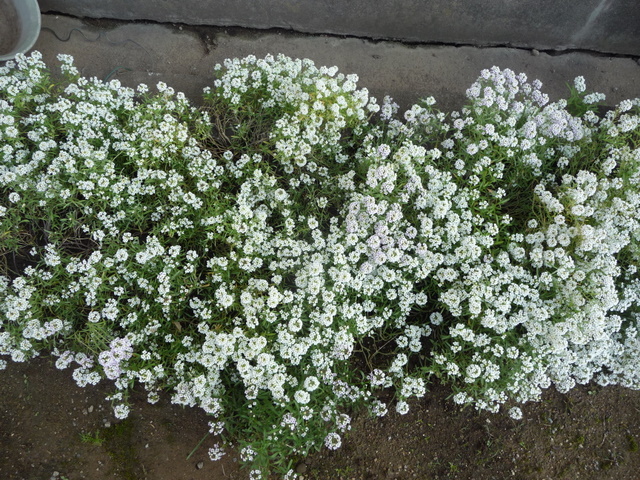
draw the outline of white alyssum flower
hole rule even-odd
[[[342,441],[340,435],[334,432],[328,434],[325,438],[325,442],[324,442],[326,447],[331,450],[336,450],[341,447]]]
[[[142,384],[154,402],[162,385],[170,384],[173,403],[199,407],[214,417],[212,433],[221,434],[232,411],[251,435],[267,433],[262,444],[240,445],[242,460],[258,466],[290,445],[306,445],[286,454],[304,455],[310,447],[338,448],[351,420],[340,409],[359,402],[381,417],[392,407],[376,398],[381,389],[395,389],[397,413],[406,413],[410,397],[424,397],[430,377],[452,383],[455,402],[494,412],[503,405],[536,400],[552,384],[562,392],[587,381],[639,388],[637,247],[640,167],[638,100],[624,102],[601,119],[590,109],[602,96],[585,94],[584,80],[576,79],[574,99],[550,103],[539,82],[497,67],[485,70],[467,92],[468,106],[449,116],[435,110],[429,98],[395,118],[398,107],[387,97],[380,108],[352,76],[302,60],[271,56],[226,60],[200,111],[166,84],[158,84],[158,92],[80,78],[69,57],[62,57],[67,84],[53,88],[40,57],[36,53],[0,68],[0,184],[6,193],[0,205],[2,247],[20,256],[29,253],[25,268],[0,271],[0,355],[23,362],[44,351],[53,350],[58,368],[73,366],[72,378],[82,387],[111,380],[116,416],[127,416],[126,392],[133,381]],[[355,353],[368,359],[366,372],[352,369]],[[269,472],[253,469],[252,478],[266,477]],[[523,416],[518,406],[508,411],[513,418]],[[40,231],[30,238],[26,227]]]

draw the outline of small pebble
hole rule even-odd
[[[197,463],[196,466],[197,469],[202,469],[204,467],[204,463],[205,462],[201,461]]]
[[[295,471],[298,474],[304,474],[307,470],[307,466],[305,463],[301,462],[296,466]]]
[[[539,56],[540,52],[536,49],[532,49],[531,52],[532,55],[535,56]]]
[[[87,413],[92,413],[94,409],[95,408],[91,405],[92,406],[89,406],[87,410],[89,412]]]

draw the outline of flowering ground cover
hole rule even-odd
[[[563,393],[590,382],[639,389],[638,294],[639,100],[627,100],[598,116],[602,94],[587,93],[583,78],[575,79],[568,99],[550,103],[539,82],[497,67],[484,71],[467,92],[468,105],[459,112],[442,113],[428,97],[402,114],[389,97],[379,103],[357,84],[357,76],[283,57],[231,59],[220,66],[199,110],[169,86],[125,88],[118,83],[81,78],[69,57],[60,56],[65,81],[55,83],[35,53],[0,70],[1,203],[0,354],[20,363],[46,353],[83,388],[110,381],[114,416],[124,421],[130,414],[129,392],[137,385],[154,404],[165,391],[173,404],[199,408],[209,415],[210,434],[219,441],[207,449],[211,460],[222,460],[229,446],[237,450],[252,479],[265,478],[270,471],[284,478],[297,478],[296,463],[319,449],[339,450],[357,412],[367,411],[374,417],[407,415],[414,399],[427,398],[435,382],[450,386],[453,403],[495,413],[504,410],[513,422],[523,419],[522,404],[537,400],[551,386]]]

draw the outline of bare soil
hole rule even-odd
[[[393,412],[381,420],[357,415],[341,449],[335,452],[324,450],[300,462],[297,468],[307,480],[511,479],[534,480],[552,479],[635,480],[640,479],[640,392],[614,387],[582,386],[565,395],[549,390],[541,402],[524,406],[524,419],[516,422],[505,415],[492,415],[459,408],[448,399],[449,389],[436,385],[424,398],[413,403],[410,413],[402,417]],[[144,395],[133,393],[133,411],[126,421],[118,421],[113,418],[110,407],[102,398],[112,391],[107,383],[82,389],[75,385],[69,371],[57,371],[48,359],[41,358],[25,364],[10,364],[0,375],[0,478],[4,480],[101,480],[106,479],[139,480],[247,480],[247,472],[240,469],[234,452],[230,452],[219,462],[209,462],[207,451],[217,440],[207,435],[207,416],[197,409],[185,409],[170,404],[166,398],[155,405],[147,404]]]
[[[166,398],[154,405],[149,404],[141,393],[133,397],[133,411],[126,421],[118,421],[113,416],[110,404],[103,399],[115,390],[105,382],[85,388],[78,388],[71,377],[71,370],[59,371],[46,359],[37,359],[25,364],[10,363],[5,371],[0,371],[0,480],[96,480],[111,479],[134,480],[181,480],[218,479],[245,480],[245,472],[240,473],[237,462],[229,454],[220,462],[210,462],[207,452],[216,440],[208,436],[191,457],[186,458],[208,432],[208,418],[200,409],[186,409],[170,404]]]

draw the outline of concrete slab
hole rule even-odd
[[[212,83],[214,65],[230,57],[241,57],[251,54],[258,56],[281,53],[292,57],[311,58],[317,65],[338,66],[343,73],[357,73],[360,78],[359,87],[367,87],[379,100],[388,93],[405,108],[424,96],[434,96],[442,110],[451,110],[462,106],[466,90],[483,69],[494,65],[526,73],[530,79],[539,78],[545,85],[545,91],[554,99],[566,96],[568,83],[576,76],[584,75],[589,89],[606,93],[609,105],[626,98],[640,97],[640,65],[629,58],[614,58],[583,53],[571,53],[552,55],[518,49],[429,46],[411,46],[385,41],[374,42],[357,39],[244,30],[105,21],[93,22],[60,15],[43,15],[42,32],[34,48],[42,52],[47,63],[52,66],[56,64],[55,54],[66,53],[74,56],[78,67],[85,76],[119,78],[125,85],[134,86],[141,82],[151,85],[163,81],[198,102],[202,88]]]
[[[193,25],[234,26],[265,29],[277,27],[305,33],[326,33],[380,39],[399,39],[412,42],[524,47],[555,50],[580,49],[640,56],[640,11],[637,0],[582,0],[578,1],[538,0],[347,0],[54,0],[38,0],[43,11],[64,13],[82,17],[175,22]]]

